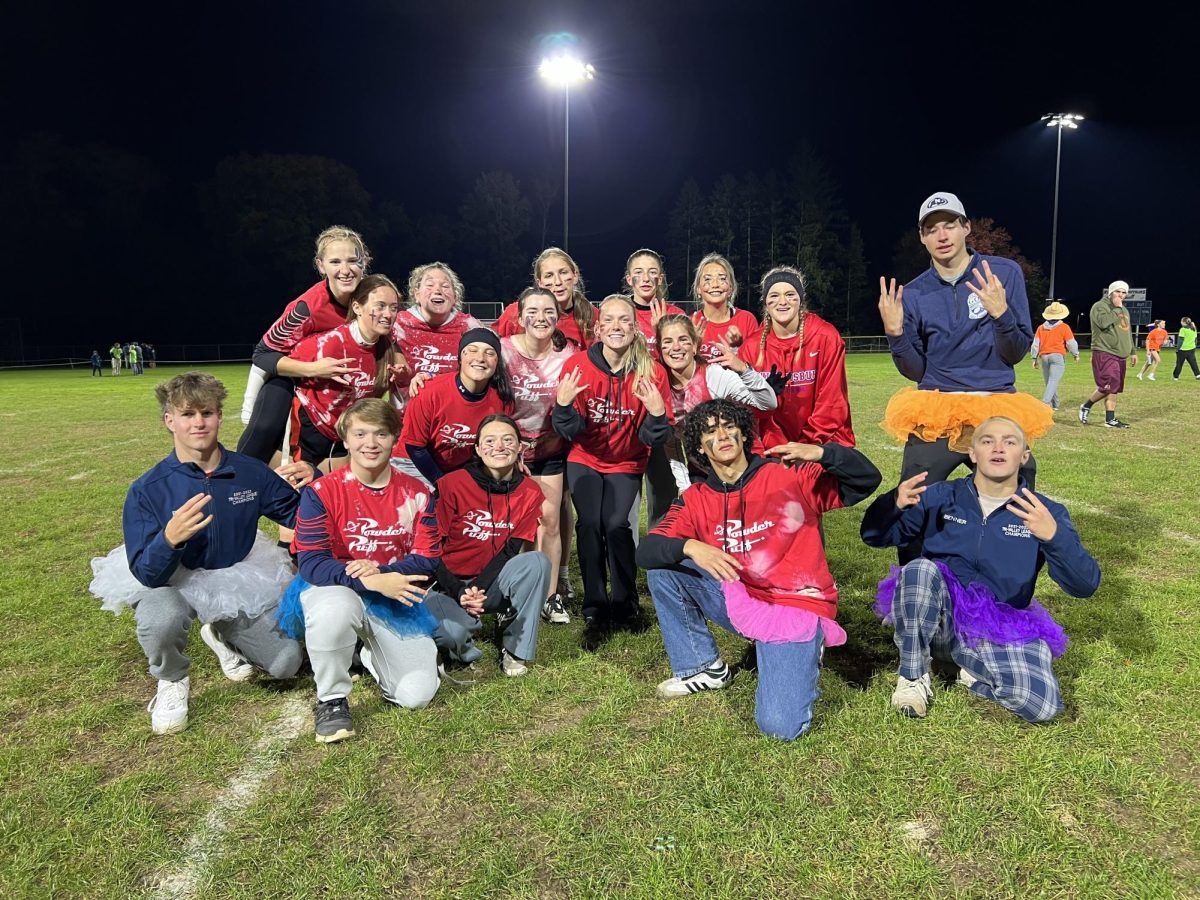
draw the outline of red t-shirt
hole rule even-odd
[[[527,446],[524,455],[525,461],[534,461],[562,456],[566,451],[566,441],[553,430],[551,420],[558,386],[565,363],[576,353],[569,344],[561,350],[552,350],[543,359],[532,359],[524,355],[510,337],[501,339],[502,354],[514,395],[513,419],[517,422],[523,443]]]
[[[567,374],[578,367],[584,384],[589,387],[576,397],[573,406],[585,422],[584,430],[575,437],[568,454],[569,461],[583,464],[603,473],[644,473],[651,449],[639,439],[638,432],[647,415],[646,408],[633,392],[635,373],[611,374],[602,370],[590,358],[587,352],[579,352],[566,361],[562,371]],[[656,365],[655,382],[664,399],[665,411],[669,424],[675,424],[665,369]]]
[[[393,470],[387,485],[381,488],[369,488],[355,477],[349,465],[315,480],[302,494],[293,547],[295,552],[324,550],[343,563],[356,559],[369,559],[381,566],[395,562],[410,554],[434,558],[438,556],[438,539],[434,528],[422,522],[422,515],[430,500],[430,489],[415,478]]]
[[[391,377],[389,384],[393,406],[402,412],[409,403],[408,389],[415,372],[424,372],[432,376],[458,371],[458,347],[462,334],[474,328],[484,327],[480,321],[458,310],[445,322],[436,328],[429,325],[411,307],[398,313],[392,331],[392,342],[405,357],[408,366],[401,375]]]
[[[639,328],[644,336],[654,360],[660,360],[657,337],[655,329],[651,323],[652,316],[650,307],[643,307],[634,300],[634,307]],[[683,309],[673,304],[667,303],[665,314],[679,314],[686,315]]]
[[[560,311],[557,328],[575,349],[586,349],[592,343],[592,336],[583,334],[573,313]],[[492,328],[503,338],[524,333],[524,327],[518,318],[516,302],[506,306]],[[593,306],[593,328],[597,313]],[[576,299],[576,302],[587,302]]]
[[[489,493],[476,482],[469,471],[461,469],[449,474],[439,481],[436,508],[438,537],[441,542],[441,557],[447,568],[457,576],[467,578],[477,576],[502,549],[509,538],[535,543],[544,499],[543,491],[532,479],[516,475],[521,480],[510,493]]]
[[[763,461],[738,490],[720,491],[705,483],[691,485],[652,531],[665,537],[700,540],[736,557],[742,564],[741,579],[750,595],[762,601],[802,608],[831,619],[836,617],[837,590],[826,560],[819,525],[822,513],[841,506],[837,479],[813,462],[792,469],[776,461]]]
[[[805,318],[802,354],[797,358],[798,335],[783,339],[776,337],[769,326],[762,361],[759,356],[762,327],[749,335],[738,352],[740,357],[765,376],[774,365],[789,377],[776,410],[754,411],[762,445],[768,447],[793,441],[814,444],[833,442],[852,447],[855,443],[848,400],[848,389],[844,362],[846,346],[836,328],[809,311]]]
[[[724,341],[727,332],[735,326],[740,332],[743,342],[760,327],[759,321],[748,311],[736,308],[730,319],[723,323],[709,322],[704,316],[702,311],[697,311],[691,318],[699,334],[700,342],[697,351],[697,358],[705,362],[711,362],[717,359],[719,355],[716,346],[717,341]]]
[[[417,396],[410,402],[403,421],[400,437],[392,456],[407,456],[406,445],[427,447],[440,470],[445,473],[461,467],[474,456],[474,444],[480,421],[490,414],[505,412],[503,403],[495,390],[490,387],[479,401],[468,400],[459,389],[456,374],[445,374],[433,378],[426,383]]]
[[[349,308],[341,306],[333,300],[330,294],[327,281],[321,280],[285,307],[284,311],[263,336],[262,343],[273,350],[287,354],[298,345],[305,337],[334,329],[346,323]]]
[[[358,400],[376,396],[375,380],[377,371],[374,346],[364,347],[354,339],[349,322],[332,330],[305,338],[290,356],[295,360],[309,362],[324,358],[354,358],[357,368],[345,376],[350,383],[346,386],[328,378],[309,378],[297,380],[295,390],[296,398],[320,433],[330,440],[338,440],[335,427],[338,418]]]

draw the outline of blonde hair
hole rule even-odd
[[[418,266],[410,272],[407,285],[410,307],[417,306],[416,295],[421,282],[426,274],[435,269],[444,272],[451,282],[455,295],[454,309],[462,311],[464,301],[464,286],[457,273],[446,264],[438,261]]]
[[[723,255],[716,253],[710,253],[701,260],[696,268],[691,290],[693,298],[701,304],[693,315],[691,320],[697,329],[696,339],[698,343],[703,340],[709,322],[704,313],[705,303],[700,293],[702,273],[705,267],[712,264],[720,265],[725,271],[731,290],[726,302],[728,312],[731,317],[735,311],[735,301],[738,290],[738,285],[732,264]]]
[[[789,371],[793,371],[800,361],[804,338],[804,329],[807,312],[805,287],[806,281],[803,275],[799,270],[789,266],[776,266],[765,273],[760,281],[760,293],[763,306],[763,317],[759,347],[754,368],[760,371],[764,363],[766,342],[772,323],[766,305],[766,294],[770,281],[778,274],[788,274],[799,280],[801,287],[799,312],[798,341]]]
[[[392,437],[399,437],[401,426],[398,414],[387,401],[377,398],[369,398],[358,401],[341,415],[336,424],[336,432],[341,440],[345,441],[352,420],[356,419],[366,425],[385,428]]]
[[[976,437],[985,426],[993,422],[1003,422],[1013,427],[1021,437],[1023,445],[1023,449],[1028,449],[1029,443],[1025,431],[1019,423],[1010,417],[997,415],[986,418],[975,427],[972,436],[972,446],[975,443]]]
[[[156,386],[155,395],[164,415],[174,410],[200,410],[213,408],[220,413],[228,393],[223,383],[214,376],[208,373],[193,371],[178,375]]]
[[[634,252],[628,257],[625,268],[626,285],[631,275],[632,262],[640,256],[649,256],[656,260],[659,266],[660,274],[655,293],[656,298],[665,301],[668,295],[668,287],[663,257],[657,252],[647,248],[643,248]]]
[[[540,268],[546,260],[555,257],[563,259],[576,275],[576,281],[572,293],[573,303],[571,312],[585,340],[592,336],[595,322],[595,310],[585,297],[585,286],[579,267],[572,257],[563,249],[553,246],[545,249],[535,258],[532,268],[532,275],[535,285],[540,286],[541,280]]]
[[[396,293],[399,301],[403,303],[403,295],[390,278],[382,274],[374,274],[364,277],[351,295],[346,322],[356,321],[357,317],[354,306],[366,304],[371,293],[382,288],[389,288]],[[376,361],[375,389],[381,394],[387,389],[389,381],[388,367],[394,364],[400,354],[389,335],[377,339],[374,346],[374,354]]]
[[[633,371],[639,376],[654,380],[658,370],[658,365],[651,355],[637,319],[637,310],[633,301],[627,294],[615,293],[606,296],[599,306],[601,314],[605,305],[616,302],[622,303],[628,306],[633,317],[634,339],[623,358],[621,367],[618,371],[624,373]]]
[[[362,263],[362,271],[366,272],[372,258],[363,238],[358,232],[341,225],[333,225],[322,231],[318,236],[315,243],[316,253],[314,259],[314,268],[322,260],[330,243],[337,241],[345,241],[353,244],[356,248]]]

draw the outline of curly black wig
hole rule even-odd
[[[701,451],[701,435],[706,430],[710,419],[736,426],[743,436],[744,448],[748,453],[754,438],[754,420],[751,410],[745,404],[725,399],[714,399],[703,403],[694,408],[685,418],[682,427],[682,443],[686,454],[698,464],[706,468],[711,468],[707,459]]]

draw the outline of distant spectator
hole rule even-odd
[[[1200,373],[1195,356],[1197,333],[1194,321],[1188,317],[1183,317],[1177,339],[1176,360],[1172,379],[1178,381],[1185,359],[1189,365],[1195,377],[1200,379]]]
[[[124,358],[121,346],[118,342],[114,342],[109,352],[111,359],[112,374],[114,377],[119,376],[122,363]]]
[[[1165,320],[1156,320],[1154,323],[1155,327],[1147,334],[1146,343],[1146,358],[1143,368],[1137,375],[1138,380],[1142,380],[1144,375],[1148,375],[1150,381],[1156,380],[1155,373],[1161,358],[1160,350],[1168,337]]]
[[[94,349],[91,353],[90,361],[91,363],[91,375],[93,376],[102,377],[102,364],[100,355],[98,351]]]
[[[1065,372],[1065,355],[1069,351],[1077,362],[1080,357],[1078,344],[1069,326],[1064,320],[1069,314],[1069,308],[1059,300],[1048,305],[1043,313],[1044,324],[1037,328],[1031,350],[1033,367],[1041,369],[1045,387],[1042,400],[1054,410],[1059,408],[1058,386]]]
[[[137,343],[131,343],[128,349],[130,369],[134,375],[139,375],[143,373],[140,365],[140,358]]]

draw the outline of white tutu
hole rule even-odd
[[[196,612],[202,623],[235,618],[242,613],[252,618],[274,608],[295,573],[288,553],[271,538],[259,531],[249,554],[244,560],[230,567],[215,570],[178,568],[168,584],[178,590]],[[118,614],[139,594],[149,590],[130,573],[125,546],[121,545],[103,557],[92,558],[91,565],[94,577],[89,587],[90,592],[103,602],[102,609]]]

